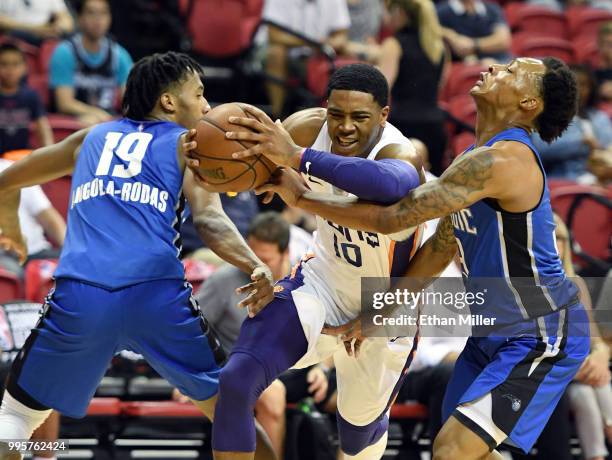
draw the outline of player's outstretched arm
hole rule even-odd
[[[80,149],[81,144],[90,129],[83,129],[55,144],[34,150],[31,154],[16,162],[8,168],[0,173],[0,194],[20,189],[29,186],[42,184],[71,173],[74,168]]]
[[[439,179],[425,183],[409,192],[407,196],[393,205],[383,206],[367,203],[338,203],[321,196],[316,196],[307,190],[290,184],[284,184],[285,188],[293,187],[290,192],[278,190],[280,196],[301,208],[338,224],[352,228],[386,234],[397,232],[437,217],[441,217],[462,209],[484,198],[503,198],[520,183],[521,165],[514,156],[508,155],[500,148],[481,147],[461,157],[450,166]]]
[[[194,225],[199,235],[211,250],[224,260],[251,275],[252,283],[239,288],[239,293],[249,294],[239,305],[243,307],[248,307],[250,316],[254,315],[273,299],[273,282],[270,270],[254,253],[247,244],[233,223],[223,210],[218,193],[209,192],[198,186],[191,170],[186,167],[184,176],[183,189],[192,211]]]

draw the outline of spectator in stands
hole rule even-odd
[[[378,40],[383,20],[384,7],[383,0],[347,0],[350,20],[350,27],[348,33],[348,41],[345,47],[341,50],[342,54],[375,64],[379,60],[381,48]]]
[[[608,155],[612,154],[612,123],[606,114],[596,108],[596,85],[593,73],[589,67],[582,65],[571,66],[576,76],[578,84],[578,111],[568,128],[561,137],[549,144],[545,143],[537,134],[533,134],[532,138],[542,157],[546,171],[549,177],[583,181],[584,182],[593,182],[595,178],[587,172],[587,161],[593,154],[601,154]]]
[[[606,446],[606,437],[612,442],[612,390],[610,386],[611,376],[609,368],[610,354],[610,349],[603,339],[596,323],[591,320],[591,351],[576,376],[574,381],[568,388],[570,406],[574,414],[575,422],[584,458],[588,460],[604,460],[608,454]],[[568,229],[560,218],[555,215],[556,229],[555,233],[558,250],[564,266],[565,273],[572,278],[579,288],[581,301],[590,311],[592,302],[588,289],[584,280],[576,275],[572,263],[572,256]]]
[[[249,277],[233,266],[225,265],[219,269],[205,281],[196,296],[202,306],[204,315],[215,330],[225,350],[229,352],[237,340],[241,325],[247,315],[247,310],[236,307],[242,298],[235,289],[249,283]],[[289,225],[280,214],[271,211],[260,214],[252,220],[247,239],[248,243],[258,257],[270,267],[274,279],[278,280],[289,273]],[[263,393],[256,405],[256,413],[257,419],[267,432],[277,453],[282,458],[284,431],[284,420],[286,388],[278,379]],[[316,394],[321,393],[321,399],[327,394],[328,386],[325,369],[317,367],[309,372],[308,378],[312,380],[312,392]]]
[[[15,45],[7,42],[0,45],[0,154],[13,150],[30,149],[30,125],[34,123],[36,132],[42,145],[49,145],[53,143],[53,135],[40,98],[38,94],[22,82],[27,70],[25,57],[20,49]]]
[[[433,174],[441,174],[443,157],[446,146],[446,137],[444,125],[444,115],[437,103],[438,93],[444,62],[444,47],[441,28],[437,18],[435,7],[431,0],[388,0],[387,4],[392,18],[391,24],[395,34],[383,41],[379,66],[389,83],[391,90],[391,110],[389,121],[407,137],[417,137],[426,144],[430,152],[430,159]]]
[[[2,0],[0,4],[0,31],[24,40],[38,46],[44,39],[58,38],[73,31],[74,25],[73,20],[63,0]]]
[[[49,81],[56,109],[61,113],[76,116],[86,126],[111,119],[119,96],[123,94],[128,74],[132,64],[132,59],[126,50],[107,36],[111,21],[110,9],[108,0],[82,0],[78,8],[78,17],[79,33],[59,44],[51,57]]]
[[[598,33],[598,47],[600,59],[600,67],[595,71],[599,86],[599,93],[601,100],[608,103],[612,103],[612,21],[603,24]]]
[[[277,80],[284,81],[291,75],[301,76],[299,68],[307,56],[311,54],[311,50],[305,41],[287,32],[283,28],[297,33],[312,41],[329,46],[337,51],[342,51],[347,44],[350,21],[346,0],[267,0],[264,7],[263,18],[275,25],[268,25],[268,40],[266,62],[266,73]],[[267,86],[272,112],[275,117],[283,115],[285,110],[286,88],[277,82],[270,81]]]
[[[439,20],[443,28],[443,35],[452,52],[453,60],[473,61],[480,60],[484,63],[490,63],[491,61],[504,62],[510,62],[511,33],[501,9],[496,3],[480,0],[448,0],[437,6]]]
[[[52,205],[39,185],[22,189],[19,211],[19,217],[22,233],[25,239],[28,253],[28,259],[55,258],[59,256],[60,249],[63,244],[66,231],[66,225],[64,219]],[[0,265],[21,277],[22,270],[12,253],[7,253],[0,250]],[[9,167],[13,162],[0,158],[0,171]],[[52,247],[51,243],[45,238],[45,234],[49,236],[56,245],[56,249]]]

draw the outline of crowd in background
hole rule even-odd
[[[232,1],[229,9],[206,10],[207,0],[160,1],[152,0],[0,0],[0,171],[35,147],[51,144],[74,130],[120,116],[119,105],[132,62],[150,53],[172,49],[190,52],[205,65],[206,96],[212,105],[238,99],[259,105],[275,117],[284,117],[301,108],[325,102],[319,86],[335,65],[363,60],[379,67],[392,88],[390,122],[413,140],[428,166],[430,177],[439,176],[461,149],[457,140],[464,139],[463,149],[473,141],[474,118],[465,94],[450,94],[467,69],[485,70],[493,62],[509,62],[520,50],[520,35],[508,17],[519,3],[568,15],[590,10],[604,19],[590,25],[581,46],[594,50],[582,59],[574,53],[571,64],[579,85],[578,112],[566,133],[549,145],[533,134],[549,178],[602,187],[612,187],[612,2],[608,0],[528,0],[524,2],[477,0],[301,0]],[[612,400],[610,392],[609,350],[605,340],[597,340],[585,366],[563,400],[538,445],[541,458],[570,459],[569,445],[560,441],[558,433],[571,433],[570,411],[573,415],[585,458],[599,460],[607,457],[606,441],[612,441]],[[223,207],[260,258],[270,266],[276,278],[281,278],[308,248],[315,218],[276,201],[265,207],[252,192],[222,195]],[[198,238],[189,219],[182,229],[187,274],[193,274],[202,308],[229,351],[235,341],[245,312],[234,307],[239,300],[233,289],[245,283],[245,275],[233,267],[224,266]],[[333,363],[325,363],[298,373],[290,371],[263,393],[256,414],[279,452],[283,450],[284,414],[286,405],[310,396],[320,411],[335,412]],[[441,399],[463,340],[423,340],[399,399],[420,401],[429,407],[429,434],[432,438],[440,427]],[[29,260],[57,258],[65,235],[65,218],[38,186],[23,191],[20,218],[27,239]],[[235,24],[247,38],[243,44],[223,36],[216,53],[208,53],[196,20],[204,13],[200,28],[216,20],[256,17],[254,24]],[[574,275],[568,230],[560,219],[556,237],[568,274]],[[0,269],[23,279],[23,271],[11,254],[0,254]],[[598,306],[589,297],[606,299],[605,289],[583,289],[583,303]],[[609,254],[597,274],[604,277],[610,264]],[[446,276],[460,276],[451,265]],[[221,51],[222,46],[234,46],[227,54]]]

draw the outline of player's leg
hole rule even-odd
[[[74,281],[59,280],[54,292],[48,297],[41,317],[12,366],[0,410],[0,439],[29,439],[33,433],[51,414],[51,408],[73,417],[82,417],[116,349],[120,328],[120,317],[114,309],[117,294]]]
[[[483,355],[488,356],[488,362],[464,392],[454,400],[456,408],[436,439],[434,445],[434,460],[440,460],[460,457],[466,460],[478,460],[485,457],[503,442],[520,448],[527,453],[531,449],[555,408],[565,389],[577,371],[589,350],[588,320],[581,305],[536,320],[540,337],[496,338],[470,339],[458,360],[454,376],[449,385],[449,392],[460,393],[452,386],[456,375],[463,375],[471,362],[478,368]],[[481,443],[474,442],[473,436],[481,438]]]
[[[261,425],[265,432],[268,436],[278,458],[283,458],[283,451],[285,432],[286,389],[282,382],[277,378],[262,394],[256,403],[255,409],[256,419]]]
[[[345,459],[366,460],[381,459],[386,449],[389,420],[388,411],[400,388],[406,371],[411,361],[415,345],[411,338],[403,338],[392,342],[382,338],[371,338],[365,340],[362,345],[359,358],[349,357],[343,349],[334,354],[338,389],[337,414],[337,423],[341,449]]]
[[[57,411],[53,411],[41,426],[35,430],[31,437],[32,441],[42,441],[44,442],[55,441],[59,438],[60,420],[60,415]],[[33,460],[36,460],[40,458],[49,458],[47,459],[55,458],[55,454],[51,449],[46,451],[33,451]]]
[[[290,294],[286,296],[278,297],[254,318],[248,318],[243,324],[239,338],[228,362],[222,370],[219,381],[219,399],[216,409],[216,417],[213,429],[213,448],[216,459],[250,459],[255,446],[253,415],[255,404],[264,390],[283,372],[293,365],[306,353],[308,346],[295,305]]]

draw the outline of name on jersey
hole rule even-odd
[[[97,178],[80,185],[73,191],[71,199],[71,209],[80,203],[92,199],[102,197],[113,197],[122,201],[127,202],[149,205],[153,207],[162,213],[166,211],[169,197],[169,193],[156,187],[139,182],[125,182],[118,188],[113,180],[105,180]]]
[[[451,214],[451,219],[454,229],[475,235],[477,234],[477,229],[471,223],[473,216],[469,209],[463,209],[459,211]]]

